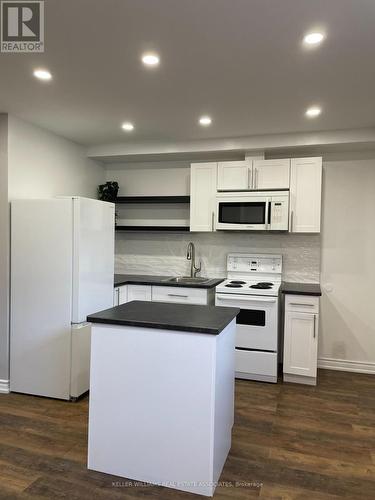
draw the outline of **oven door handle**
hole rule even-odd
[[[276,302],[276,298],[262,298],[256,297],[258,298],[250,297],[241,297],[237,295],[235,297],[227,295],[223,295],[217,294],[216,297],[221,300],[243,301],[248,302],[259,302],[274,303]]]

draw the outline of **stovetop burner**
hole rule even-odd
[[[254,285],[251,285],[250,288],[257,289],[271,289],[273,287],[273,283],[267,282],[260,282]]]
[[[245,281],[237,280],[234,280],[230,281],[230,284],[241,285],[247,284],[246,283]]]
[[[242,288],[242,285],[241,284],[229,283],[225,285],[225,287],[234,288]]]

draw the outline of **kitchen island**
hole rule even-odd
[[[239,309],[234,308],[134,301],[87,317],[92,324],[88,465],[89,469],[212,497],[230,448],[234,413],[234,351],[236,319]]]

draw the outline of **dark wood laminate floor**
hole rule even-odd
[[[281,383],[275,385],[243,381],[236,381],[236,409],[232,448],[220,480],[228,483],[217,488],[214,499],[247,499],[251,498],[274,499],[375,499],[375,376],[320,370],[317,388]],[[155,486],[127,487],[121,484],[122,479],[86,470],[86,451],[88,399],[70,403],[16,394],[0,395],[0,498],[92,500],[125,498],[153,500],[158,499],[175,500],[206,498]]]

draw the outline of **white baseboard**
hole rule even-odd
[[[346,360],[329,358],[318,358],[318,368],[335,370],[362,373],[375,374],[375,362],[366,362]]]
[[[10,392],[9,381],[10,380],[4,380],[0,379],[0,393],[8,393]]]

